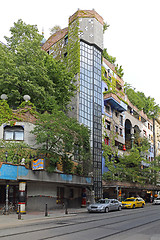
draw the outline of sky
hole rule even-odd
[[[8,1],[1,0],[0,17],[0,41],[5,43],[4,36],[10,36],[9,30],[20,18],[27,24],[37,25],[37,26],[41,34],[44,27],[44,33],[46,40],[50,35],[50,29],[56,25],[58,25],[62,28],[68,27],[68,18],[75,13],[78,9],[85,10],[90,10],[94,9],[110,26],[104,35],[104,47],[111,56],[116,57],[116,63],[120,66],[121,64],[124,71],[123,80],[136,89],[134,90],[143,92],[147,97],[151,97],[155,99],[156,104],[160,105],[160,90],[159,71],[160,61],[159,63],[160,51],[160,0],[101,0],[97,1],[89,0],[82,0],[78,1],[70,0],[62,0],[58,1],[52,0],[6,0]]]

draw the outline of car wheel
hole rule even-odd
[[[109,210],[107,206],[105,209],[105,213],[107,213]]]
[[[118,209],[120,212],[122,210],[121,206],[119,206]]]
[[[142,208],[144,208],[144,202],[142,205]]]
[[[135,205],[134,204],[132,208],[135,209]]]

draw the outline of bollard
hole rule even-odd
[[[20,206],[19,204],[18,206],[18,219],[20,220],[21,219]]]
[[[46,202],[45,211],[45,216],[48,216],[48,213],[47,204]]]
[[[65,205],[65,214],[68,214],[67,203]]]

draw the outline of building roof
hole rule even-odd
[[[46,51],[48,51],[52,45],[53,45],[60,40],[65,37],[65,36],[68,32],[68,27],[63,29],[62,29],[58,31],[49,37],[47,41],[43,44],[42,49]]]
[[[73,14],[73,15],[69,17],[69,23],[73,22],[76,18],[94,18],[98,20],[96,21],[99,21],[102,25],[104,24],[104,20],[103,19],[94,9],[92,10],[81,10],[77,9],[79,10]]]

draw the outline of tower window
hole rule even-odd
[[[16,126],[10,127],[12,126],[8,126],[4,127],[4,140],[18,140],[16,141],[20,140],[24,140],[24,128],[21,126]]]

